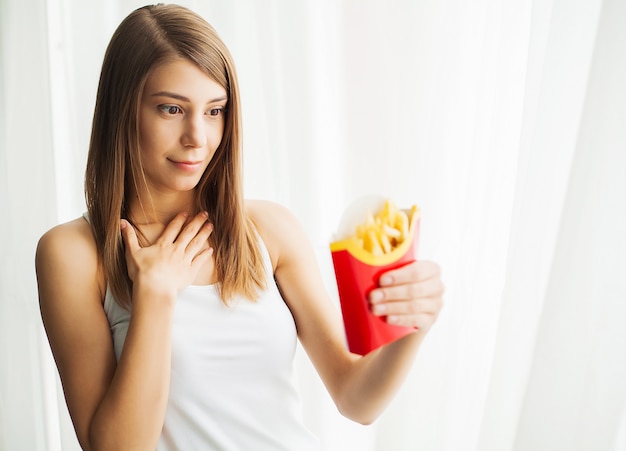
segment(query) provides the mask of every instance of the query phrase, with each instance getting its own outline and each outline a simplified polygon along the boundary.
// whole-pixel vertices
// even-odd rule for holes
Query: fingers
[[[413,327],[425,331],[429,330],[435,322],[437,317],[437,313],[424,313],[416,315],[390,315],[386,317],[386,323],[394,325],[408,327]]]
[[[170,245],[174,245],[173,249],[177,248],[189,254],[193,258],[203,250],[206,250],[208,239],[213,230],[212,224],[206,222],[208,218],[207,212],[202,212],[197,215],[186,225],[185,224],[188,214],[184,212],[179,214],[166,226],[164,230],[154,243],[161,247],[170,247]],[[121,218],[120,227],[125,245],[127,249],[131,254],[142,248],[138,240],[137,233],[129,221]]]
[[[402,315],[404,316],[411,315],[415,316],[423,313],[430,314],[435,313],[439,310],[441,301],[440,298],[434,297],[415,299],[408,301],[399,301],[377,304],[373,304],[371,309],[374,314],[378,316]]]
[[[436,320],[443,304],[442,297],[414,299],[409,301],[398,301],[372,305],[372,313],[377,316],[385,317],[386,322],[390,324],[402,326],[413,327],[424,330],[428,330]]]
[[[192,266],[196,267],[200,267],[207,263],[210,259],[213,253],[213,248],[209,247],[196,254],[195,256],[192,260]]]
[[[162,246],[168,246],[172,244],[177,244],[181,246],[183,250],[194,250],[198,251],[205,244],[212,230],[212,226],[208,225],[208,230],[206,222],[208,218],[208,213],[204,211],[198,214],[194,217],[186,224],[189,215],[185,212],[179,213],[165,228],[154,244]]]
[[[212,230],[212,226],[206,223],[208,216],[208,212],[199,212],[181,231],[180,229],[174,241],[182,246],[193,249],[194,248],[193,243],[197,244],[198,243],[205,244]],[[208,230],[205,226],[209,226]],[[177,219],[176,217],[173,222]]]
[[[188,212],[181,212],[175,216],[173,220],[166,226],[164,230],[160,236],[156,241],[156,243],[161,244],[167,244],[172,243],[176,240],[180,233],[188,217]],[[198,219],[197,215],[194,219]]]
[[[374,304],[387,301],[391,301],[408,300],[418,298],[441,296],[444,291],[444,287],[440,277],[440,267],[435,263],[427,261],[417,261],[397,269],[386,272],[380,277],[379,282],[380,287],[373,290],[370,294],[370,301]]]
[[[380,278],[379,287],[371,291],[369,295],[371,310],[374,315],[386,317],[386,321],[391,324],[415,327],[422,329],[428,329],[434,322],[443,304],[442,296],[444,291],[444,287],[440,277],[440,267],[433,262],[421,261],[412,263],[401,268],[384,273]]]
[[[414,283],[415,281],[424,280],[439,276],[441,271],[439,266],[436,263],[428,261],[416,261],[399,268],[385,272],[380,278],[379,282],[381,286],[396,285]]]
[[[213,253],[213,248],[208,247],[208,239],[213,230],[213,225],[205,222],[202,225],[200,229],[191,240],[187,246],[186,251],[188,255],[192,256],[191,265],[194,268],[200,268],[209,261]]]
[[[123,240],[127,250],[132,253],[141,248],[140,247],[136,233],[134,229],[130,223],[127,220],[123,219],[120,222],[120,226]]]

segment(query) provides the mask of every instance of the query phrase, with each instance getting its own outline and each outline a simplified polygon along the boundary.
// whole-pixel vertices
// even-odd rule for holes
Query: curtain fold
[[[46,383],[42,376],[42,345],[33,260],[36,242],[44,224],[51,225],[55,220],[56,198],[44,194],[54,192],[53,153],[50,143],[51,131],[48,120],[50,101],[47,65],[46,9],[44,0],[27,0],[23,2],[0,2],[0,233],[2,237],[0,244],[0,449],[22,449],[45,450],[47,437],[46,414],[43,401]]]
[[[527,383],[535,352],[544,345],[537,334],[544,312],[548,286],[552,283],[555,246],[563,227],[562,212],[571,182],[577,183],[571,170],[584,113],[588,79],[592,59],[601,1],[557,2],[533,2],[533,7],[525,92],[524,114],[512,225],[507,266],[506,284],[504,288],[495,349],[479,443],[480,450],[523,449],[561,449],[557,448],[515,447],[519,418],[527,391]]]
[[[574,153],[544,304],[539,326],[515,443],[515,450],[571,449],[575,451],[596,450],[624,450],[623,421],[620,417],[626,403],[626,336],[623,325],[626,320],[626,260],[626,217],[623,206],[626,195],[626,135],[623,121],[626,110],[626,58],[626,3],[612,0],[603,2],[601,6],[583,107],[576,138]]]
[[[423,215],[419,257],[440,262],[447,288],[445,309],[423,345],[406,383],[381,418],[373,426],[360,426],[340,416],[302,349],[298,350],[295,367],[307,424],[319,436],[325,450],[521,451],[565,449],[579,451],[621,451],[626,445],[626,296],[624,255],[626,251],[626,138],[623,125],[626,108],[626,6],[622,0],[496,0],[420,2],[292,1],[284,0],[230,2],[192,0],[179,2],[199,12],[216,28],[232,52],[237,65],[243,100],[245,195],[284,203],[301,219],[315,247],[328,291],[338,301],[328,245],[343,209],[355,198],[373,193],[391,196],[399,205],[419,204]],[[79,450],[39,318],[33,260],[37,239],[47,228],[83,213],[82,179],[98,77],[105,46],[119,21],[144,1],[0,0],[0,233],[0,449]]]

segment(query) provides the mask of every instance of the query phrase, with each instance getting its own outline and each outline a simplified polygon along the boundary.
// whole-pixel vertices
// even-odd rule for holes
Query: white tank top
[[[274,281],[269,255],[263,241],[259,240],[267,271],[268,288],[255,303],[241,297],[234,299],[229,307],[224,305],[214,285],[188,287],[179,294],[173,320],[171,378],[169,398],[163,427],[157,450],[201,450],[254,451],[271,450],[300,451],[319,450],[318,441],[302,422],[300,398],[294,386],[293,373],[293,361],[297,338],[294,320]],[[111,329],[116,358],[120,357],[127,331],[131,313],[119,306],[107,289],[104,307]]]

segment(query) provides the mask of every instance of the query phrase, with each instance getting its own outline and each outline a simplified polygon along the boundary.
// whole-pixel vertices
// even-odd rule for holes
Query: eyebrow
[[[182,95],[167,91],[158,91],[160,92],[153,93],[150,97],[167,97],[171,98],[185,102],[190,102],[190,99]],[[212,103],[224,101],[228,100],[228,96],[223,96],[216,98],[209,101],[206,103]]]

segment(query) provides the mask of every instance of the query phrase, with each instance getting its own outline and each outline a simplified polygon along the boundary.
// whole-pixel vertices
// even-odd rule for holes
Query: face
[[[227,95],[225,89],[199,69],[196,65],[185,59],[178,59],[160,65],[153,69],[147,80],[142,96],[139,114],[139,125],[142,159],[147,182],[151,192],[158,194],[170,194],[180,192],[189,192],[195,188],[219,145],[223,136]]]

